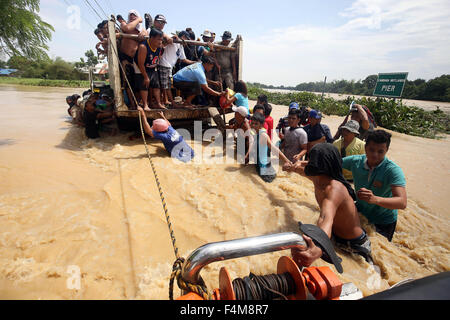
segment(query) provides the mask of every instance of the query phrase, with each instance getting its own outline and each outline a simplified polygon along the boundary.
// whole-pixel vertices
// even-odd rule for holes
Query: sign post
[[[401,73],[379,73],[376,85],[372,96],[379,96],[393,98],[401,98],[402,93],[405,85],[408,73],[405,72]]]

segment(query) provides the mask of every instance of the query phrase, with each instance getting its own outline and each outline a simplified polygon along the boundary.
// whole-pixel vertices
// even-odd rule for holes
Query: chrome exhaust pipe
[[[226,260],[267,253],[295,248],[301,250],[305,250],[307,246],[302,236],[293,232],[280,233],[225,241],[209,243],[200,247],[193,251],[185,261],[182,268],[182,278],[186,281],[195,284],[199,284],[200,272],[203,267],[213,262]]]

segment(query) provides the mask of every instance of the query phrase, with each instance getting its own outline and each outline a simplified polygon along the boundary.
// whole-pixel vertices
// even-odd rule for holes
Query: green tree
[[[92,50],[89,50],[85,52],[85,56],[87,59],[87,61],[84,60],[84,58],[80,58],[80,61],[75,63],[75,68],[78,68],[76,69],[81,70],[85,68],[93,67],[99,63],[98,58],[97,58]]]
[[[40,2],[39,0],[0,0],[0,43],[1,53],[10,56],[16,55],[26,57],[34,60],[38,60],[48,56],[44,50],[48,50],[47,42],[51,39],[51,32],[55,30],[51,25],[43,21],[38,15]]]

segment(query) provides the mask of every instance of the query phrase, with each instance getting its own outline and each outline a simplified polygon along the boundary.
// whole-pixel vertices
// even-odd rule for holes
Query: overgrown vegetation
[[[407,106],[402,104],[401,100],[394,100],[382,98],[366,98],[358,99],[354,97],[349,97],[345,100],[340,101],[330,98],[322,98],[318,95],[309,92],[287,93],[273,93],[249,84],[248,89],[249,99],[256,100],[258,95],[263,94],[267,95],[269,102],[275,104],[288,106],[290,102],[295,101],[301,105],[305,105],[321,111],[325,114],[343,116],[347,115],[351,101],[356,103],[366,105],[373,114],[378,125],[387,129],[402,133],[429,138],[439,138],[439,134],[450,134],[450,116],[439,109],[432,111],[426,111],[420,108]]]
[[[51,34],[54,29],[51,25],[42,20],[38,14],[39,12],[40,0],[1,0],[0,3],[0,52],[1,56],[5,55],[10,56],[22,56],[34,60],[38,60],[48,58],[46,51],[48,48],[47,42],[51,39]]]
[[[0,84],[26,85],[33,86],[61,87],[87,88],[89,87],[89,81],[83,80],[53,80],[49,79],[29,78],[24,78],[4,77],[0,77]]]
[[[275,87],[271,85],[266,85],[259,83],[253,83],[254,86],[264,89],[284,89],[301,91],[335,93],[357,95],[372,96],[377,80],[377,75],[371,75],[362,80],[355,81],[341,80],[337,80],[324,84],[324,82],[313,82],[301,83],[294,87],[284,87],[286,86]],[[413,81],[406,81],[402,97],[405,99],[413,99],[450,102],[450,75],[446,74],[427,81],[423,79],[417,79]]]
[[[80,57],[80,61],[74,63],[66,61],[59,57],[52,59],[45,57],[38,59],[32,59],[16,55],[9,58],[7,62],[0,61],[0,67],[6,67],[19,70],[14,75],[15,77],[51,80],[88,80],[88,74],[87,72],[89,67],[94,66],[98,63],[98,60],[91,49],[85,52],[86,61]]]

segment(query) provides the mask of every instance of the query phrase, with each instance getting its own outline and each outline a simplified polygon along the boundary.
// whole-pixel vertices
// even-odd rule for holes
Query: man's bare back
[[[370,241],[365,232],[361,227],[358,213],[354,201],[355,196],[354,191],[342,175],[342,168],[340,155],[338,150],[332,144],[322,143],[312,147],[310,154],[310,159],[307,161],[297,161],[294,165],[284,164],[283,170],[296,172],[312,181],[314,185],[316,199],[320,209],[320,214],[317,225],[331,238],[334,233],[336,242],[343,243],[353,252],[360,254],[365,257],[367,261],[372,261],[371,254]],[[313,261],[321,256],[323,252],[320,248],[316,247],[310,238],[303,236],[308,245],[308,250],[297,252],[293,252],[294,259],[300,264],[304,266],[309,266]]]
[[[325,176],[316,176],[312,178],[315,188],[315,196],[321,210],[318,224],[328,235],[330,238],[332,233],[343,239],[354,239],[362,234],[358,212],[353,200],[349,194],[347,188],[340,182]],[[331,217],[331,224],[328,222]]]

